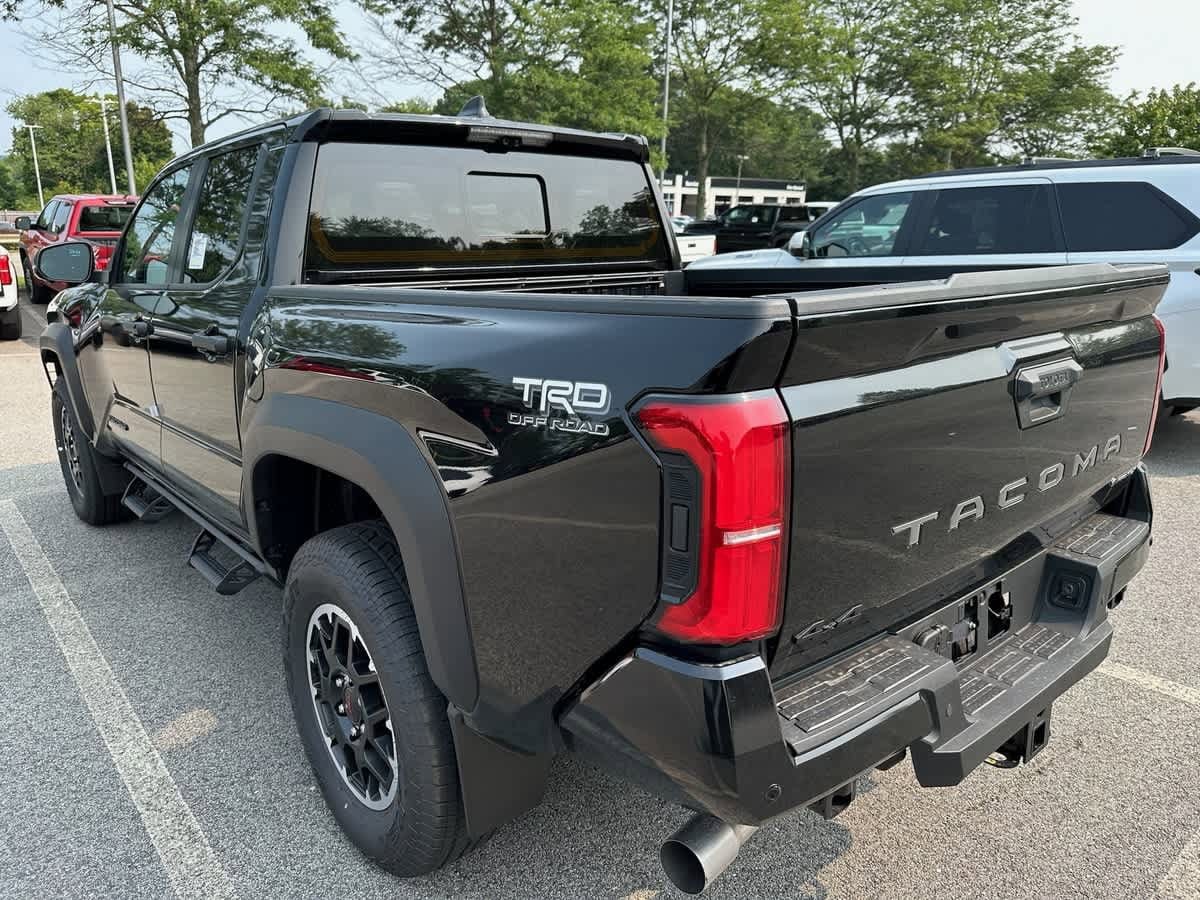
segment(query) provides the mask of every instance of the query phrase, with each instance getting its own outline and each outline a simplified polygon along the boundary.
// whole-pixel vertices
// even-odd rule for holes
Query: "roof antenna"
[[[491,118],[490,114],[487,109],[483,95],[474,95],[463,106],[457,115],[461,118]]]

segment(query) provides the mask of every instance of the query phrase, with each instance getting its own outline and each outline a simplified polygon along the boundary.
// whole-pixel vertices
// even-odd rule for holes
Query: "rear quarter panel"
[[[773,316],[755,317],[756,301],[712,302],[712,317],[696,313],[704,301],[681,300],[689,315],[671,314],[671,302],[650,298],[468,294],[388,288],[293,288],[275,290],[251,328],[250,344],[263,348],[265,393],[296,392],[370,406],[399,422],[416,438],[446,496],[457,539],[462,580],[479,675],[479,702],[471,713],[475,726],[527,749],[543,749],[554,742],[553,711],[564,694],[635,631],[657,602],[660,473],[656,461],[631,433],[624,410],[648,390],[707,392],[770,386],[778,374],[791,333],[786,302],[772,301]],[[603,385],[610,396],[607,411],[570,416],[557,408],[540,409],[541,396],[513,379],[547,379]],[[587,431],[563,430],[552,422],[585,422]],[[252,403],[244,427],[254,428]]]

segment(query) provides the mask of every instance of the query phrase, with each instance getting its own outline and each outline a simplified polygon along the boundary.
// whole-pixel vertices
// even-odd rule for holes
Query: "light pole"
[[[114,68],[114,74],[121,127],[123,148],[129,195],[137,194],[136,188],[125,94],[116,29],[116,20],[113,0],[107,0],[107,7]]]
[[[92,100],[100,105],[110,179],[111,189],[112,194],[117,194],[117,185],[114,166],[110,134],[107,117],[107,98],[100,97]]]
[[[749,159],[749,155],[739,154],[735,157],[738,161],[738,165],[734,199],[734,205],[740,204],[740,188],[742,177],[742,168],[745,161]]]
[[[42,127],[39,125],[25,125],[29,132],[37,186],[39,205],[39,209],[45,206],[39,163],[37,153],[34,131]]]
[[[667,19],[664,52],[663,97],[662,111],[663,127],[660,148],[662,163],[660,175],[660,183],[665,180],[667,160],[667,143],[669,102],[670,68],[671,49],[673,26],[673,10],[674,0],[667,0]]]

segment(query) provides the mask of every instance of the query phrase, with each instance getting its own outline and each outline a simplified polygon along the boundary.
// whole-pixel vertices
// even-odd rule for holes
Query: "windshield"
[[[103,232],[121,232],[135,207],[131,204],[103,204],[101,205],[85,205],[80,211],[77,229],[80,234]]]
[[[778,207],[774,207],[762,205],[742,205],[731,208],[726,214],[725,218],[726,224],[744,225],[772,223],[779,212]]]
[[[498,154],[474,148],[332,143],[320,148],[310,209],[306,265],[309,279],[324,280],[353,272],[575,263],[647,262],[666,267],[670,255],[651,188],[641,165],[631,160],[579,157],[521,152]]]

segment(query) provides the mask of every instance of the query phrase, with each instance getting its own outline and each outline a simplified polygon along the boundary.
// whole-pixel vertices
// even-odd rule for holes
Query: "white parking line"
[[[1200,689],[1165,679],[1126,665],[1106,659],[1096,671],[1115,678],[1120,679],[1192,705],[1200,705]]]
[[[1198,832],[1183,850],[1169,871],[1160,882],[1154,896],[1156,900],[1200,900],[1200,832]]]
[[[0,525],[28,579],[113,762],[134,803],[176,894],[181,898],[232,898],[236,896],[228,876],[216,857],[200,825],[182,795],[87,626],[29,526],[12,500],[1,500]]]

